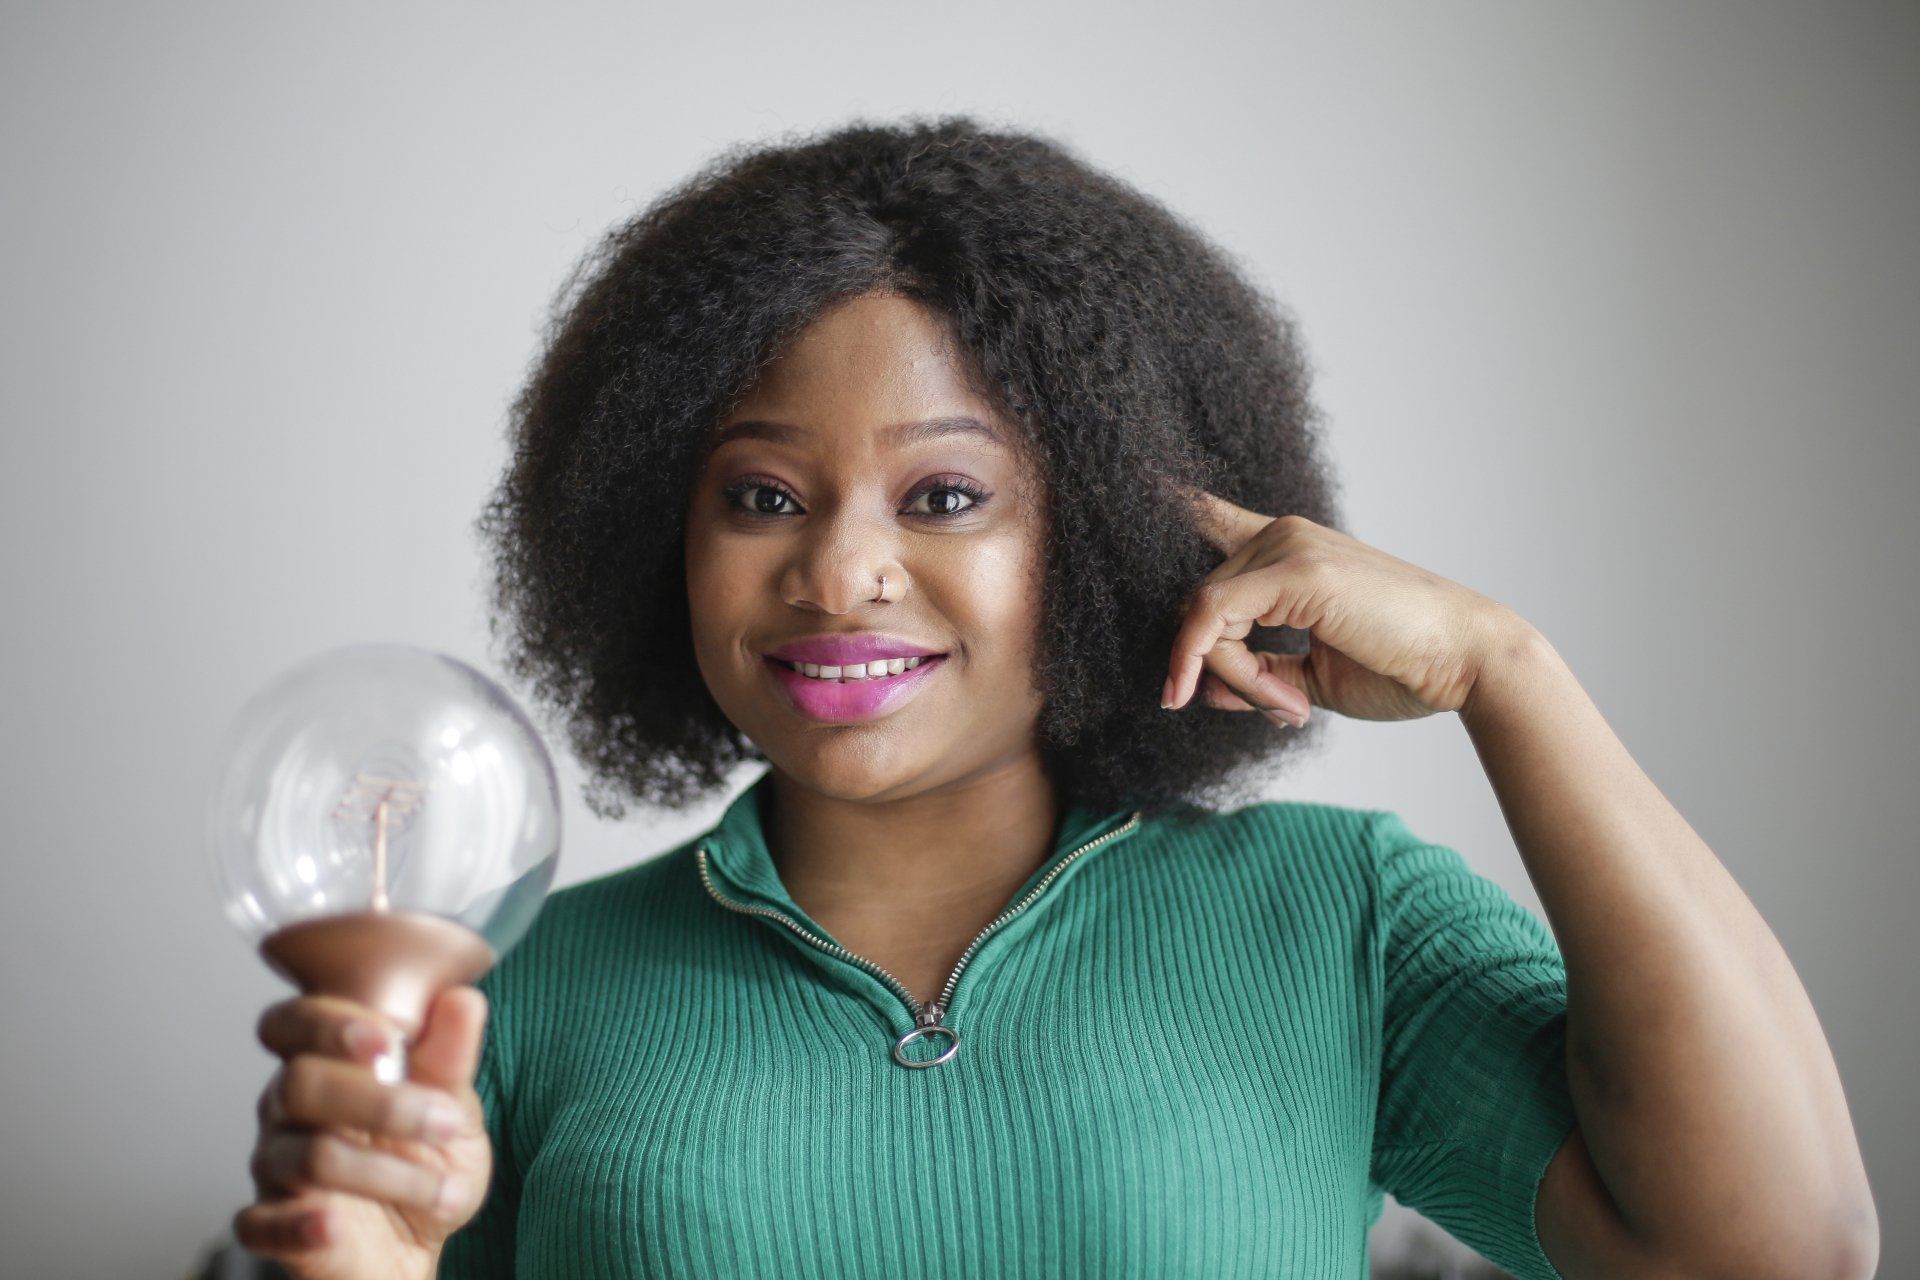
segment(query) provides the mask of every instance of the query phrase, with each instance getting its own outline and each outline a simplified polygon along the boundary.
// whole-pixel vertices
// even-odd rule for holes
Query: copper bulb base
[[[420,1031],[428,1004],[441,989],[474,981],[490,968],[496,957],[486,941],[469,928],[439,916],[413,912],[368,911],[315,918],[288,925],[262,939],[259,950],[269,966],[299,987],[304,994],[333,996],[363,1005],[384,1016],[410,1043]]]

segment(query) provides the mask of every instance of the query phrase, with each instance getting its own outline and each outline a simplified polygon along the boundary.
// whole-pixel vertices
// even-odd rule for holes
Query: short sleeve
[[[493,1154],[493,1172],[486,1199],[473,1220],[446,1240],[437,1271],[438,1280],[500,1280],[514,1275],[516,1230],[520,1199],[520,1177],[508,1136],[510,1092],[502,1014],[496,1003],[487,1025],[481,1061],[475,1077],[475,1088],[481,1101]],[[499,999],[485,978],[479,985],[493,1003]]]
[[[1575,1121],[1564,1062],[1566,985],[1563,959],[1548,927],[1497,885],[1473,872],[1455,850],[1422,841],[1392,812],[1373,811],[1369,832],[1383,991],[1381,1081],[1372,1157],[1374,1182],[1521,1280],[1561,1280],[1539,1245],[1534,1210],[1540,1180]]]

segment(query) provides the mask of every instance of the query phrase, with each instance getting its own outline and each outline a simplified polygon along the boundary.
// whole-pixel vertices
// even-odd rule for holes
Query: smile
[[[929,658],[921,656],[909,657],[838,666],[773,659],[811,679],[835,681],[854,681],[886,678],[916,668]]]
[[[946,663],[947,655],[939,654],[839,666],[803,663],[769,657],[763,659],[766,668],[783,691],[789,707],[807,719],[823,723],[854,723],[875,719],[899,709],[920,692]]]

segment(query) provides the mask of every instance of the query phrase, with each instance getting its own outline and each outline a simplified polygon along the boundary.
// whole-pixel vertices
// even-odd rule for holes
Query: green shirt
[[[1547,927],[1448,848],[1419,840],[1394,813],[1307,802],[1265,802],[1194,818],[1068,809],[1049,855],[965,956],[938,1022],[960,1038],[939,1066],[902,1066],[895,1041],[916,1027],[913,997],[895,980],[847,953],[786,894],[763,836],[764,773],[708,832],[655,859],[552,895],[530,933],[481,983],[494,1003],[478,1085],[496,1150],[494,1182],[479,1217],[448,1242],[442,1277],[1024,1277],[1028,1276],[1365,1277],[1367,1232],[1387,1190],[1521,1278],[1558,1278],[1539,1247],[1532,1211],[1539,1179],[1574,1120],[1564,1072],[1565,973]],[[940,1057],[953,1038],[933,1031],[898,1050],[912,1063]]]

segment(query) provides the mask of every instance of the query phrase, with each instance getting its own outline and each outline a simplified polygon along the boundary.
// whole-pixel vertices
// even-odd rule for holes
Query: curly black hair
[[[561,286],[529,376],[509,411],[510,462],[477,522],[493,571],[491,631],[504,665],[560,723],[589,776],[584,799],[599,817],[624,817],[626,800],[677,809],[723,788],[737,764],[766,758],[720,711],[693,660],[683,544],[687,498],[703,465],[709,432],[796,334],[829,306],[873,291],[905,295],[934,307],[971,358],[976,389],[1020,428],[1046,491],[1048,546],[1035,679],[1044,701],[1035,732],[1049,776],[1066,797],[1092,806],[1186,812],[1248,795],[1244,766],[1285,756],[1310,733],[1195,702],[1176,714],[1160,709],[1159,692],[1186,599],[1222,557],[1202,539],[1178,483],[1207,489],[1252,510],[1340,525],[1296,323],[1223,251],[1151,197],[1090,166],[1058,141],[953,116],[857,122],[816,134],[731,147],[602,239]],[[1248,643],[1277,652],[1304,653],[1307,632],[1257,626]]]

